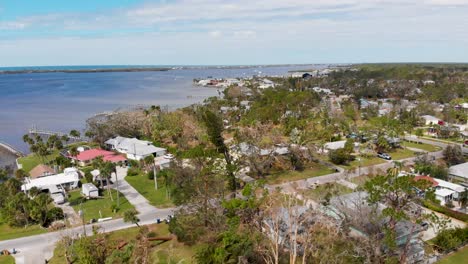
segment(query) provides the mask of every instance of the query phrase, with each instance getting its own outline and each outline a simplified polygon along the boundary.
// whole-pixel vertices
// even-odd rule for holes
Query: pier
[[[79,142],[87,142],[89,138],[83,137],[76,137],[72,136],[67,133],[60,132],[47,130],[39,129],[37,127],[33,126],[28,132],[29,135],[34,136],[39,135],[42,139],[47,140],[50,136],[55,135],[59,137],[67,136],[69,140],[66,142],[64,142],[64,145],[66,145]]]

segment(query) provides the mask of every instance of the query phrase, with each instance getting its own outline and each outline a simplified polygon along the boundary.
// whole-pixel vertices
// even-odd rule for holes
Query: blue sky
[[[0,0],[0,66],[72,65],[129,64],[167,65],[182,64],[209,65],[214,64],[256,64],[386,62],[468,62],[468,0],[255,0],[222,1],[218,0],[162,0],[158,1],[120,0],[82,0],[78,1],[40,0]]]

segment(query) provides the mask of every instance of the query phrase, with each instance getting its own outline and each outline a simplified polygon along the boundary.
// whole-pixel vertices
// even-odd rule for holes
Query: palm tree
[[[130,209],[124,212],[124,222],[130,222],[135,224],[139,227],[140,227],[138,223],[140,220],[137,215],[139,213],[134,209]]]

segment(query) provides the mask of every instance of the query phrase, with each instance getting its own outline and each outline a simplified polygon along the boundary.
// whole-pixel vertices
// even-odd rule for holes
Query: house
[[[39,164],[30,171],[29,174],[30,178],[34,178],[33,179],[37,178],[51,175],[55,174],[55,170],[48,166],[43,164]]]
[[[34,179],[27,178],[24,183],[21,187],[21,190],[26,192],[27,191],[34,187],[38,188],[40,190],[48,190],[52,187],[49,186],[59,186],[62,188],[74,189],[78,187],[79,177],[77,168],[66,168],[63,173],[47,176],[41,177]]]
[[[427,126],[438,124],[442,121],[443,122],[442,120],[436,117],[429,115],[423,115],[420,117],[424,120],[424,124]]]
[[[467,162],[460,164],[449,167],[449,177],[451,177],[453,179],[459,180],[463,182],[468,183],[468,162]]]
[[[123,155],[119,154],[116,154],[115,152],[99,149],[89,149],[91,150],[86,150],[81,152],[76,156],[70,156],[68,157],[74,161],[74,162],[80,166],[86,166],[92,163],[92,161],[99,157],[102,157],[103,161],[115,163],[122,162],[127,162],[127,158]]]
[[[320,152],[323,154],[325,154],[332,150],[336,150],[342,148],[344,148],[346,143],[346,140],[344,140],[340,141],[328,142],[324,144],[323,151]],[[354,142],[354,147],[360,146],[358,142]]]
[[[442,204],[449,201],[454,199],[457,200],[460,196],[465,190],[466,189],[462,186],[454,183],[449,182],[439,179],[433,179],[439,184],[436,188],[436,198],[441,201]]]
[[[268,79],[264,79],[260,81],[259,86],[260,89],[263,89],[275,87],[276,84],[272,81]]]
[[[82,185],[82,187],[81,194],[87,198],[94,198],[99,197],[99,191],[97,187],[94,184],[90,183],[86,183]]]
[[[151,142],[147,141],[139,140],[135,138],[129,138],[117,136],[117,137],[110,139],[105,142],[106,145],[110,150],[114,150],[126,154],[127,158],[134,160],[141,160],[148,156],[152,156],[157,157],[162,156],[166,154],[167,150],[163,148],[155,147]]]
[[[312,90],[315,92],[321,94],[319,93],[323,93],[327,95],[331,95],[334,94],[330,89],[317,87],[313,87]]]

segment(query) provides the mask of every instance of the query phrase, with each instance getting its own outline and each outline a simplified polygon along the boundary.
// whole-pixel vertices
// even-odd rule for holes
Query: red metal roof
[[[76,157],[70,157],[73,159],[80,161],[87,161],[92,160],[100,156],[102,156],[104,161],[115,162],[124,161],[128,159],[125,156],[121,154],[117,154],[111,151],[108,151],[100,149],[90,149],[92,150],[87,150],[79,153]]]

